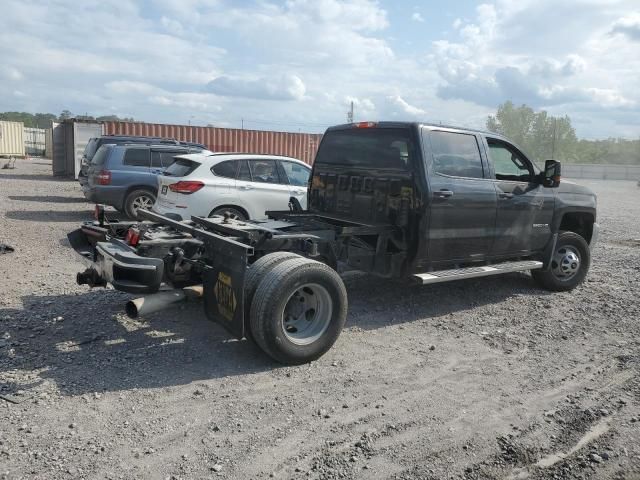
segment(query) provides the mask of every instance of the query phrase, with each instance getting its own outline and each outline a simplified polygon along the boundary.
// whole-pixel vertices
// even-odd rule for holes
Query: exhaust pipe
[[[146,315],[166,308],[173,304],[190,299],[201,298],[203,290],[201,285],[197,285],[182,289],[178,289],[163,291],[128,301],[125,306],[126,313],[129,317],[134,319],[140,316]]]

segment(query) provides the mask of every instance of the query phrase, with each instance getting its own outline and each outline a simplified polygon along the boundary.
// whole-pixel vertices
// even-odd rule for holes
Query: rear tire
[[[132,219],[140,220],[137,214],[137,210],[140,208],[150,210],[156,200],[156,194],[150,190],[142,189],[136,189],[128,194],[125,200],[123,209],[127,216]]]
[[[284,261],[296,258],[302,258],[301,256],[291,252],[274,252],[265,255],[255,261],[248,269],[245,279],[245,289],[244,293],[245,305],[245,314],[251,310],[251,305],[255,292],[258,287],[260,280],[264,278],[266,274],[276,266]],[[255,342],[251,329],[250,321],[245,323],[245,336],[247,339]]]
[[[548,270],[534,270],[531,272],[534,279],[539,285],[548,290],[555,291],[568,291],[573,289],[582,283],[585,279],[590,266],[590,251],[589,246],[583,237],[573,232],[564,231],[559,234],[552,260]]]
[[[239,209],[232,207],[221,207],[216,209],[215,209],[210,213],[209,217],[216,215],[224,216],[226,212],[230,218],[243,221],[248,219],[248,216],[244,212]]]
[[[338,338],[345,324],[348,306],[346,289],[337,272],[322,263],[304,258],[286,260],[272,268],[260,281],[252,301],[250,313],[251,328],[256,342],[270,357],[283,364],[296,365],[310,362],[318,358],[328,351]]]

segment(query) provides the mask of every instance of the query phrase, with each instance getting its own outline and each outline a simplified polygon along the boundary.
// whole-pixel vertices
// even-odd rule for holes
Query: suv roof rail
[[[115,145],[124,147],[157,148],[161,148],[180,147],[189,149],[190,148],[201,148],[194,145],[186,145],[178,143],[173,144],[171,143],[151,143],[129,142],[131,143],[113,144],[111,145]]]
[[[102,137],[114,137],[133,138],[156,139],[178,142],[178,140],[172,137],[150,136],[138,135],[116,134],[103,134]]]

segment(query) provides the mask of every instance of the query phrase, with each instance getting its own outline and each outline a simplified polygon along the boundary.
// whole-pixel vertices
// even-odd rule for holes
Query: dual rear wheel
[[[278,252],[264,256],[251,266],[247,275],[245,293],[247,303],[245,312],[249,312],[248,332],[247,336],[272,358],[284,364],[301,364],[315,360],[328,351],[338,338],[345,324],[347,312],[347,293],[341,278],[333,269],[322,263],[288,252]]]

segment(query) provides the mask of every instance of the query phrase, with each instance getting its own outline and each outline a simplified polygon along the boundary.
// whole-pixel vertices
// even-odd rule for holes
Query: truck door
[[[449,130],[430,130],[424,129],[425,146],[430,146],[431,155],[426,155],[427,160],[430,192],[428,256],[431,262],[453,262],[481,260],[489,254],[495,233],[496,213],[496,192],[492,181],[489,177],[488,164],[483,161],[480,148],[481,139],[472,133]]]
[[[498,199],[496,231],[496,238],[491,251],[492,256],[513,256],[527,254],[544,248],[551,234],[550,226],[554,208],[554,197],[551,189],[544,188],[538,180],[537,173],[531,161],[514,146],[501,139],[486,137],[486,145],[492,169],[492,176]]]

